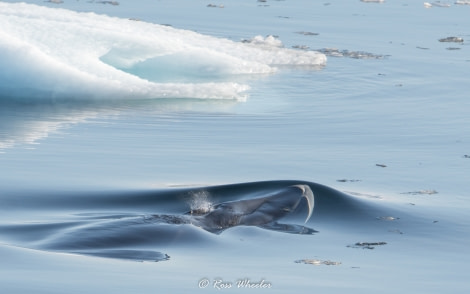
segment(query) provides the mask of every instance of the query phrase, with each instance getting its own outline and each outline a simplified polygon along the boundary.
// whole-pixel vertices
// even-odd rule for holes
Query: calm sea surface
[[[196,292],[208,278],[207,291],[216,290],[221,281],[233,284],[231,291],[236,293],[239,279],[270,283],[271,287],[252,291],[283,293],[287,291],[337,293],[347,288],[349,292],[415,293],[419,290],[431,294],[468,289],[468,255],[470,159],[470,5],[436,3],[427,9],[421,1],[387,1],[379,4],[354,1],[172,1],[119,1],[119,6],[103,1],[65,1],[61,4],[38,1],[25,1],[50,8],[89,12],[159,24],[214,37],[196,57],[182,54],[181,61],[163,64],[163,74],[147,67],[137,74],[179,79],[187,83],[235,83],[249,86],[245,101],[213,97],[209,99],[167,97],[155,99],[99,96],[90,99],[67,88],[61,90],[73,99],[28,99],[38,95],[33,85],[40,85],[45,77],[37,74],[11,78],[5,73],[0,81],[0,255],[0,293],[94,293],[111,290],[116,293],[155,293],[159,289]],[[88,223],[96,215],[145,215],[153,213],[185,213],[187,202],[163,204],[141,195],[155,191],[158,196],[178,189],[193,196],[203,190],[187,188],[273,180],[256,186],[242,185],[237,197],[231,185],[208,197],[215,202],[238,199],[280,189],[283,180],[318,183],[346,193],[339,196],[338,205],[318,206],[319,219],[312,218],[307,224],[320,232],[312,236],[301,236],[240,226],[218,235],[190,231],[186,237],[157,248],[171,259],[155,263],[139,263],[36,250],[72,225]],[[197,75],[200,62],[219,68],[223,64],[211,50],[218,51],[221,38],[241,42],[259,35],[281,41],[283,47],[303,52],[317,50],[327,55],[326,66],[282,65],[273,73],[221,75]],[[0,52],[10,52],[19,45],[0,29]],[[370,210],[352,210],[344,196],[370,205]],[[108,19],[100,23],[110,31],[122,32],[127,29]],[[387,243],[372,250],[353,247],[356,242]],[[27,69],[27,65],[1,56],[0,64]],[[293,262],[304,259],[342,262],[316,265]],[[87,93],[103,93],[98,85],[83,84]],[[0,9],[20,9],[8,5],[17,1],[0,1]],[[74,44],[62,44],[73,57]],[[312,191],[330,195],[312,183]],[[195,42],[183,33],[181,38],[191,45]],[[51,66],[46,73],[61,73]],[[217,84],[216,90],[224,94],[224,87]],[[47,10],[44,19],[57,12]],[[165,37],[170,47],[175,38]],[[45,224],[37,230],[28,225]],[[118,34],[109,39],[120,43]],[[347,219],[351,210],[359,214]]]

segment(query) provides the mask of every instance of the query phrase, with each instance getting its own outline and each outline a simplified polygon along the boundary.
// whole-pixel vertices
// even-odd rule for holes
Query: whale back
[[[306,221],[311,217],[313,209],[313,194],[310,188],[305,185],[296,185],[284,188],[268,196],[251,199],[225,202],[212,206],[209,213],[201,216],[194,216],[193,224],[213,233],[219,233],[228,228],[239,225],[252,226],[262,226],[276,221],[286,216],[297,208],[302,198],[306,197],[309,211]]]

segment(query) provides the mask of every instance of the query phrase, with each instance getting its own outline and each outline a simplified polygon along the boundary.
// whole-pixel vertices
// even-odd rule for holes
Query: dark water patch
[[[93,251],[82,251],[70,252],[77,254],[93,256],[97,257],[110,258],[129,260],[136,261],[148,261],[155,262],[169,260],[170,256],[166,254],[160,252],[147,250],[140,250],[118,249],[109,249],[111,250]]]
[[[424,189],[426,190],[422,190],[406,192],[401,193],[401,194],[418,195],[430,195],[437,194],[439,193],[435,190],[431,189]]]
[[[359,182],[362,180],[354,179],[339,179],[335,181],[339,182]]]
[[[349,245],[346,247],[354,248],[371,249],[375,249],[376,246],[382,246],[388,244],[385,242],[358,242],[353,245]]]

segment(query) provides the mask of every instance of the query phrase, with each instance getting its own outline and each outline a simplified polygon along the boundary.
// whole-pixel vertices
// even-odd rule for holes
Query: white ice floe
[[[104,97],[123,98],[197,98],[244,99],[247,85],[237,83],[237,75],[274,73],[277,65],[298,65],[315,66],[325,64],[327,58],[323,54],[283,48],[280,41],[271,37],[258,37],[248,44],[204,35],[190,31],[177,29],[171,27],[88,13],[80,13],[58,8],[49,8],[23,3],[0,3],[0,89],[2,96],[17,99],[52,97],[59,99],[100,98]]]
[[[451,6],[451,4],[443,2],[437,1],[431,3],[427,2],[424,2],[424,6],[425,8],[438,7],[442,7],[446,8]]]

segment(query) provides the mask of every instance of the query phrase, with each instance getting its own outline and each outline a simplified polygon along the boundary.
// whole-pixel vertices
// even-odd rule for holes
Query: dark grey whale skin
[[[283,225],[276,222],[278,220],[286,216],[296,209],[301,202],[302,198],[306,199],[308,210],[307,222],[312,213],[314,204],[314,196],[308,186],[304,185],[297,185],[284,188],[271,195],[263,197],[243,200],[226,202],[215,205],[211,207],[209,212],[199,215],[189,214],[192,216],[191,223],[213,233],[219,233],[228,228],[241,225],[250,226],[258,226],[267,229],[282,231],[290,233],[311,234],[317,231],[306,227],[295,225]]]

